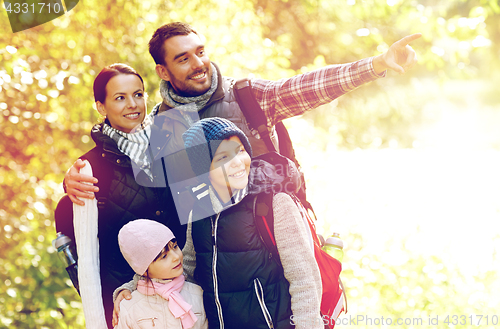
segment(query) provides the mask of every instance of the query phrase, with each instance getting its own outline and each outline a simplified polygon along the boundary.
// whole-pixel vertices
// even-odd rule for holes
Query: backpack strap
[[[274,258],[277,263],[281,264],[277,247],[274,234],[274,220],[272,204],[273,194],[271,193],[260,193],[255,196],[253,202],[253,215],[255,220],[255,224],[260,237],[266,248],[270,253],[270,257]]]
[[[234,86],[234,94],[240,108],[251,128],[257,130],[261,138],[264,142],[269,152],[278,152],[272,142],[269,130],[267,126],[267,119],[264,112],[258,103],[252,91],[250,79],[244,79],[237,80]]]
[[[276,132],[278,136],[280,154],[288,158],[294,162],[298,169],[300,168],[300,164],[298,163],[289,133],[287,129],[281,121],[275,125]]]
[[[295,154],[290,136],[283,122],[276,123],[275,127],[279,143],[279,150],[277,150],[272,142],[269,130],[267,127],[267,119],[265,113],[258,103],[252,90],[250,78],[237,80],[234,86],[235,97],[241,110],[250,126],[252,128],[258,131],[261,138],[270,152],[276,152],[288,158],[294,162],[298,168],[300,167]]]

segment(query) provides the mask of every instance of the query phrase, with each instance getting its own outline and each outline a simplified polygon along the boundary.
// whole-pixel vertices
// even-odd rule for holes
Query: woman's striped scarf
[[[146,115],[144,120],[141,125],[132,133],[126,133],[116,129],[105,123],[103,123],[102,132],[116,142],[119,150],[130,158],[133,163],[135,164],[148,175],[151,180],[153,179],[151,169],[151,159],[148,152],[149,144],[149,139],[151,135],[151,130],[152,120],[150,116]]]

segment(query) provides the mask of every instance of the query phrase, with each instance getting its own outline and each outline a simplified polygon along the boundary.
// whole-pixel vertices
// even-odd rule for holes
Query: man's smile
[[[195,74],[190,77],[191,80],[197,80],[204,79],[206,76],[206,71],[202,72],[200,72]]]

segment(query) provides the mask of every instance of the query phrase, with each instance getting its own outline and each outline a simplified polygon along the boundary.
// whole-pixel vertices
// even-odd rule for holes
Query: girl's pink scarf
[[[137,290],[144,295],[152,295],[157,294],[169,301],[168,306],[175,318],[180,318],[183,328],[187,329],[192,328],[197,320],[196,316],[191,309],[193,307],[186,302],[180,293],[185,281],[184,275],[180,275],[180,276],[167,283],[162,283],[149,281],[141,280],[138,281]]]

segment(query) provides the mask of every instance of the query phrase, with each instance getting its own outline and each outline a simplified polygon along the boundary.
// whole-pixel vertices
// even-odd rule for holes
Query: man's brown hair
[[[191,26],[185,23],[179,22],[175,22],[166,24],[157,29],[149,42],[149,51],[155,62],[157,64],[165,65],[164,59],[165,57],[164,42],[170,38],[175,36],[182,35],[187,35],[191,33],[198,34]]]

